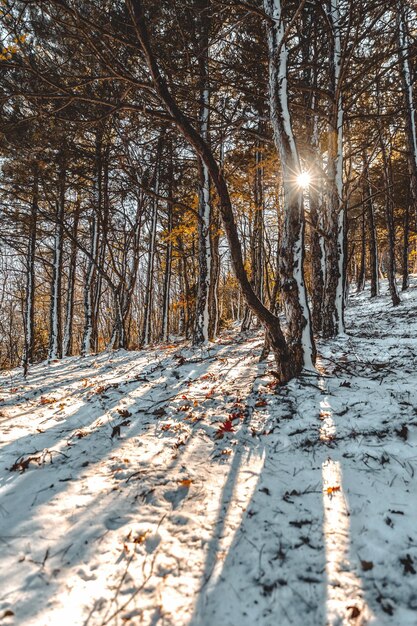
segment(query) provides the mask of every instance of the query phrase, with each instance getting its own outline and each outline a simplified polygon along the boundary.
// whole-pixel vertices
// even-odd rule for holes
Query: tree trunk
[[[35,292],[35,259],[36,237],[38,207],[39,185],[39,174],[37,165],[35,164],[33,170],[33,181],[32,200],[29,226],[27,256],[26,285],[24,325],[24,331],[25,337],[23,357],[22,361],[24,378],[27,376],[29,365],[33,362],[34,340],[34,314]]]
[[[366,220],[365,201],[362,205],[361,226],[361,237],[360,258],[359,269],[357,279],[357,291],[358,293],[363,291],[365,287],[366,275]]]
[[[77,237],[80,209],[80,203],[78,199],[74,212],[72,238],[71,240],[69,266],[67,289],[67,296],[65,316],[65,324],[64,329],[63,346],[62,350],[63,356],[69,356],[72,354],[73,344],[73,320],[74,298],[76,270],[77,254],[78,250],[77,243]]]
[[[146,346],[152,341],[151,326],[151,320],[153,301],[153,295],[154,269],[156,245],[158,210],[158,203],[157,196],[159,196],[161,159],[164,133],[166,131],[163,130],[158,141],[155,169],[154,184],[154,189],[155,195],[151,201],[151,219],[150,236],[148,254],[148,258],[146,282],[144,305],[144,314],[141,345]]]
[[[63,245],[64,221],[65,198],[66,186],[66,160],[62,157],[58,178],[58,196],[56,204],[56,215],[55,219],[56,223],[55,232],[53,262],[53,270],[51,292],[50,319],[50,340],[48,356],[50,360],[61,358],[62,354],[62,314],[61,310],[62,296],[62,267]]]
[[[366,198],[364,208],[366,212],[368,225],[369,241],[370,265],[371,291],[371,298],[379,296],[380,291],[379,286],[379,270],[378,247],[373,198],[372,197],[372,190],[370,182],[368,160],[366,150],[363,151],[363,175],[365,198]]]
[[[234,273],[239,283],[247,303],[265,326],[271,337],[271,342],[282,382],[286,382],[299,373],[303,363],[293,357],[293,353],[289,350],[278,318],[269,311],[261,302],[252,289],[244,266],[241,246],[235,221],[230,197],[227,184],[220,167],[208,145],[194,127],[184,112],[180,109],[171,93],[155,59],[150,43],[146,24],[146,20],[141,0],[126,0],[135,26],[135,30],[150,74],[156,94],[174,120],[177,127],[206,165],[219,198],[219,207],[225,232],[228,242]]]
[[[85,319],[81,351],[82,356],[86,356],[90,355],[94,345],[96,345],[97,321],[95,318],[95,284],[97,272],[96,267],[98,262],[100,229],[100,215],[102,207],[102,145],[103,131],[99,127],[96,132],[95,162],[94,167],[94,178],[90,235],[90,249],[91,253],[87,265],[87,269],[84,290],[84,309]]]
[[[280,157],[283,176],[284,194],[284,224],[280,260],[280,276],[289,328],[288,340],[292,364],[297,373],[304,367],[314,368],[315,350],[304,278],[304,219],[303,192],[297,184],[296,176],[301,172],[301,167],[292,129],[290,113],[288,107],[287,80],[287,51],[284,36],[285,32],[280,0],[264,0],[265,12],[275,22],[268,26],[270,111],[276,147]]]
[[[398,292],[396,280],[395,238],[395,230],[393,212],[392,181],[392,169],[389,155],[386,148],[385,138],[383,136],[381,126],[380,127],[380,136],[385,185],[387,190],[385,200],[385,211],[388,234],[388,266],[387,271],[389,287],[392,302],[394,306],[399,305],[401,301]]]
[[[161,340],[167,342],[169,338],[169,323],[170,301],[172,266],[173,244],[172,240],[173,220],[173,212],[174,208],[173,204],[173,165],[172,142],[170,142],[169,147],[168,185],[167,204],[167,239],[165,257],[165,266],[163,292],[162,321]]]
[[[417,132],[416,125],[412,74],[410,63],[411,43],[407,31],[407,24],[409,20],[406,12],[407,8],[407,3],[403,0],[398,0],[397,18],[398,40],[398,44],[400,67],[403,95],[405,107],[406,135],[408,150],[408,161],[415,220],[417,217]]]
[[[330,64],[330,89],[332,96],[332,111],[330,116],[328,138],[328,186],[326,220],[326,279],[323,320],[323,337],[332,337],[344,332],[345,271],[344,273],[345,224],[343,196],[343,118],[344,114],[341,87],[341,42],[339,0],[329,0],[328,7],[328,18],[332,30]]]
[[[406,291],[409,287],[409,269],[408,265],[409,253],[409,236],[410,208],[408,202],[405,209],[404,217],[403,236],[403,251],[402,274],[402,291]]]
[[[210,181],[208,166],[199,158],[199,173],[200,181],[198,215],[198,238],[199,244],[198,267],[198,280],[193,344],[198,345],[209,341],[210,311],[210,305],[209,301],[211,289],[211,239],[210,234],[211,216]],[[209,14],[210,0],[197,0],[198,36],[198,54],[200,98],[199,131],[204,142],[209,143],[209,101],[210,94],[209,71]]]

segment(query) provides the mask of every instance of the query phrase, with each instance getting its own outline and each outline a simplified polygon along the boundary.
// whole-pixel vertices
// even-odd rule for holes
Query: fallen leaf
[[[145,532],[140,534],[136,537],[134,538],[133,543],[138,544],[143,544],[146,538],[149,533],[149,531],[145,531]]]
[[[227,419],[226,421],[221,424],[216,433],[216,438],[222,438],[224,433],[229,432],[235,432],[233,425],[232,419]]]
[[[179,480],[178,483],[181,486],[189,488],[193,481],[192,479],[181,479],[183,480]]]
[[[264,399],[260,399],[255,403],[255,407],[263,407],[267,406],[267,401]]]
[[[111,435],[111,438],[113,438],[117,436],[120,436],[121,432],[120,431],[120,425],[117,425],[113,427]]]
[[[349,619],[353,619],[357,618],[361,614],[361,610],[356,606],[350,606],[348,607],[347,607],[350,612]]]
[[[56,399],[52,397],[50,398],[42,396],[41,396],[40,400],[40,404],[42,405],[46,405],[51,404],[57,401],[56,400]]]
[[[341,488],[339,487],[341,486],[331,486],[333,487],[328,487],[326,490],[327,494],[330,495],[336,492],[339,492]]]

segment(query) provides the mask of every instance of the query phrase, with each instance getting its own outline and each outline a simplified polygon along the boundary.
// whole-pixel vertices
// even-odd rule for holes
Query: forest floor
[[[25,382],[18,370],[2,374],[0,381],[0,624],[32,626],[152,626],[309,626],[367,624],[404,626],[417,624],[417,314],[417,278],[394,310],[386,294],[370,302],[368,292],[352,296],[347,314],[348,336],[319,344],[318,369],[282,387],[276,386],[273,361],[258,364],[262,334],[227,333],[207,349],[194,349],[184,343],[131,353],[123,351],[36,365]]]

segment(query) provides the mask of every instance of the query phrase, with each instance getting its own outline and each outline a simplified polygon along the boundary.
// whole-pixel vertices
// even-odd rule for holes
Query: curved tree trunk
[[[262,322],[268,332],[282,382],[287,381],[299,374],[304,364],[288,346],[282,331],[279,319],[265,307],[256,295],[250,283],[244,266],[241,246],[235,221],[230,197],[227,184],[220,167],[208,145],[191,123],[188,118],[178,106],[169,89],[165,80],[162,75],[151,48],[142,4],[141,0],[126,0],[135,25],[135,30],[151,76],[156,93],[184,137],[191,145],[207,167],[219,199],[219,207],[225,232],[228,242],[234,273],[239,283],[247,304]]]

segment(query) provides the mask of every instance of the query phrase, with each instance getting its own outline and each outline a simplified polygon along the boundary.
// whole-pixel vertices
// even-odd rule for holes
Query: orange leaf
[[[57,401],[56,400],[55,398],[49,398],[42,396],[40,399],[40,404],[43,405],[51,404]]]
[[[183,479],[177,482],[181,486],[189,488],[188,487],[194,482],[190,479]]]
[[[330,495],[336,492],[339,492],[341,488],[339,487],[341,486],[335,486],[331,487],[328,487],[326,491],[328,495]]]

